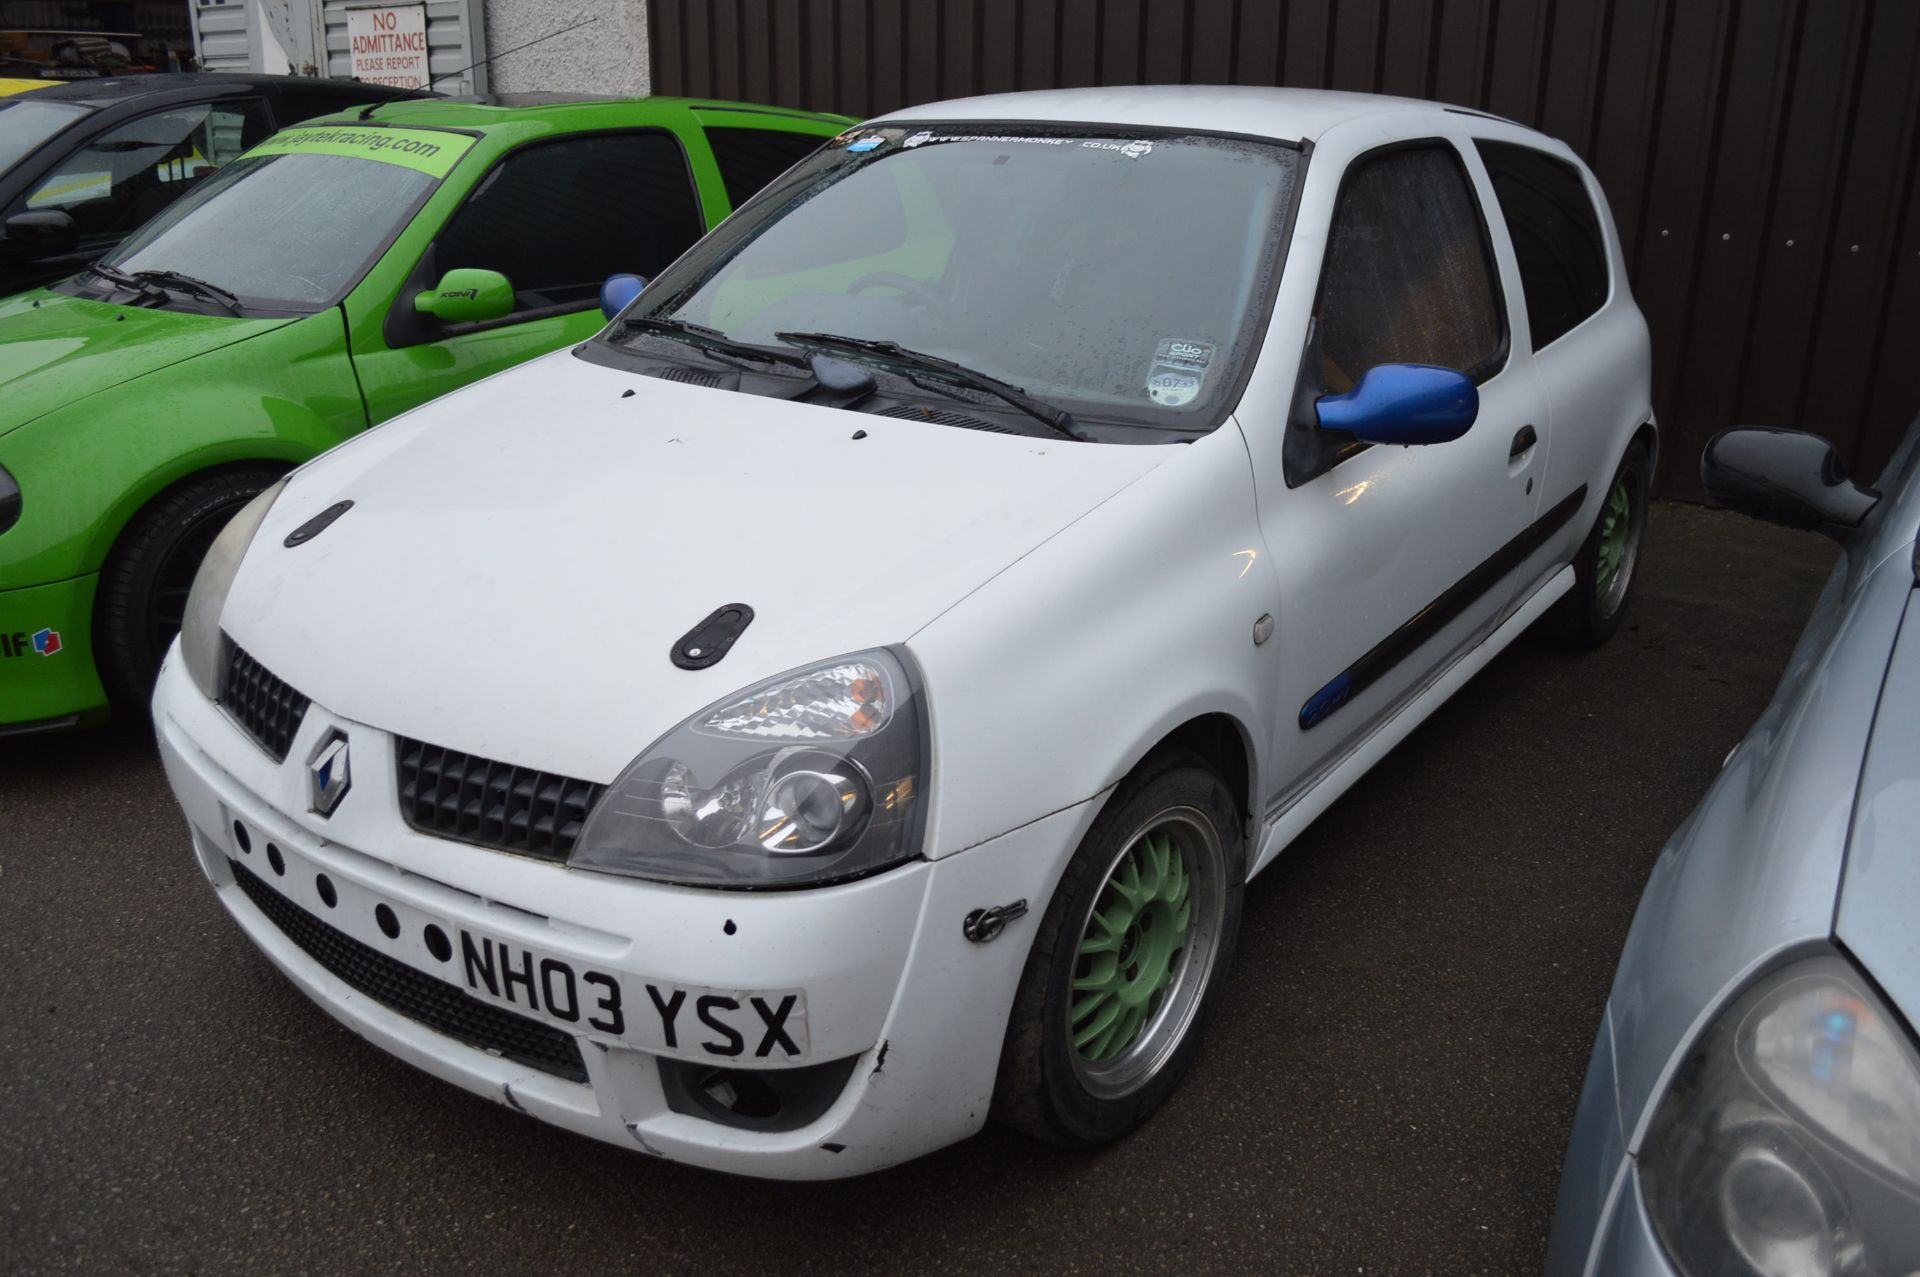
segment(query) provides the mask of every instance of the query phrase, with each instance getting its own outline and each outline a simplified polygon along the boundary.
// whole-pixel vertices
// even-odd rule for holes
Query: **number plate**
[[[808,1044],[805,995],[803,990],[731,991],[686,986],[621,975],[541,953],[464,928],[455,928],[459,939],[455,956],[465,988],[483,999],[536,1015],[566,1028],[613,1037],[653,1052],[701,1058],[796,1062],[806,1059]]]

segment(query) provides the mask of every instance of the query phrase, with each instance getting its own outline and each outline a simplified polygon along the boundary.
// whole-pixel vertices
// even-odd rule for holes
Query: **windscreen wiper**
[[[797,353],[735,340],[719,330],[679,318],[642,316],[628,318],[622,321],[623,330],[636,330],[682,342],[736,363],[746,361],[783,364],[799,368],[808,368],[805,357]]]
[[[242,314],[242,306],[237,295],[219,286],[173,270],[149,269],[134,272],[128,277],[136,281],[157,285],[163,288],[199,296],[223,306],[236,316]]]
[[[826,333],[781,331],[775,333],[776,338],[796,345],[809,346],[851,354],[863,354],[915,368],[943,379],[998,398],[1032,417],[1062,436],[1081,442],[1092,442],[1093,438],[1079,427],[1069,412],[1028,394],[1024,389],[945,358],[906,348],[888,340],[853,337]]]
[[[100,277],[119,287],[127,289],[156,300],[164,300],[164,291],[140,278],[99,262],[89,264],[86,272]]]

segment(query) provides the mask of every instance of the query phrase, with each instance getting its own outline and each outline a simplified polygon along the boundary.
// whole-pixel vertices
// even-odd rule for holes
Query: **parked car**
[[[1235,947],[1244,881],[1518,633],[1546,615],[1578,643],[1604,641],[1628,602],[1654,459],[1646,335],[1596,183],[1567,147],[1504,120],[1412,101],[1282,89],[1150,88],[1009,95],[918,107],[849,131],[771,186],[650,284],[599,337],[459,392],[325,456],[262,493],[214,541],[153,703],[163,755],[203,869],[241,927],[299,987],[373,1043],[446,1079],[570,1130],[705,1167],[800,1179],[867,1172],[963,1138],[993,1114],[1045,1138],[1085,1146],[1124,1135],[1165,1099],[1190,1059]]]
[[[67,82],[15,81],[40,86],[0,100],[0,296],[60,279],[85,267],[244,150],[280,128],[355,105],[397,97],[408,91],[338,80],[239,74],[153,74]]]
[[[1920,822],[1920,621],[1916,621],[1916,533],[1920,531],[1920,433],[1911,431],[1874,489],[1852,482],[1827,441],[1795,431],[1743,428],[1715,437],[1701,462],[1706,490],[1722,503],[1763,520],[1830,534],[1844,549],[1770,703],[1657,861],[1628,936],[1586,1078],[1562,1180],[1548,1266],[1551,1273],[1748,1274],[1901,1274],[1920,1271],[1920,1059],[1913,1028],[1920,1013],[1920,863],[1912,851]]]
[[[0,634],[52,635],[59,660],[0,661],[0,732],[73,726],[104,717],[111,698],[143,707],[203,552],[229,516],[294,465],[367,427],[517,362],[591,336],[604,322],[595,304],[609,272],[657,272],[762,183],[846,124],[846,120],[721,103],[563,98],[546,101],[401,102],[283,132],[239,158],[80,277],[0,303]]]

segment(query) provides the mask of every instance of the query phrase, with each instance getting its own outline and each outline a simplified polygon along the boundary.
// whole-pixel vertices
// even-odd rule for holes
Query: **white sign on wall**
[[[347,13],[352,78],[368,83],[405,88],[426,88],[429,81],[425,4],[351,8]]]

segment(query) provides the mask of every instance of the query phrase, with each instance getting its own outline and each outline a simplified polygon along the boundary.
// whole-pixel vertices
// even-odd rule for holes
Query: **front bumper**
[[[965,852],[826,889],[757,893],[694,890],[620,879],[423,835],[405,826],[397,807],[390,737],[311,706],[283,763],[277,763],[192,684],[175,656],[162,669],[153,707],[162,756],[203,870],[236,922],[300,989],[361,1036],[428,1072],[553,1124],[623,1146],[714,1169],[789,1179],[831,1178],[875,1170],[930,1151],[977,1131],[987,1115],[1008,1009],[1040,909],[985,945],[966,941],[960,924],[970,910],[1022,898],[1044,902],[1096,806],[1087,802]],[[721,1068],[796,1086],[816,1094],[798,1124],[751,1127],[690,1102],[689,1084]],[[309,811],[307,761],[335,729],[347,732],[353,752],[352,787],[329,819]],[[493,989],[480,950],[496,944],[502,973],[518,962],[522,975]],[[767,1012],[802,994],[773,1034]],[[507,1015],[509,1039],[477,1022]]]
[[[1656,1234],[1643,1199],[1633,1160],[1628,1154],[1617,1107],[1617,1080],[1611,1009],[1609,1005],[1598,1035],[1579,1103],[1561,1182],[1545,1270],[1552,1277],[1583,1277],[1600,1274],[1640,1274],[1679,1277]]]
[[[92,609],[98,576],[91,574],[56,583],[0,591],[0,734],[78,726],[105,720],[108,700],[95,668],[92,646]]]

